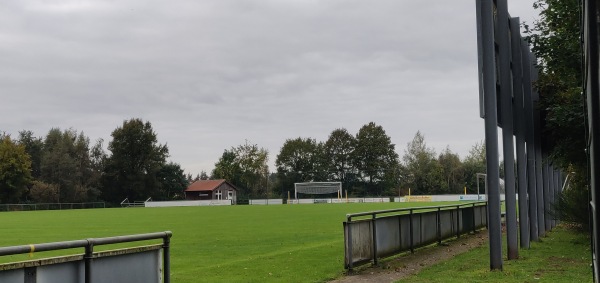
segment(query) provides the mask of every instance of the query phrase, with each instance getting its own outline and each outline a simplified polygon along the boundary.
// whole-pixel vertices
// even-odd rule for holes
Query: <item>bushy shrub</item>
[[[584,176],[583,178],[581,174],[576,174],[570,181],[569,186],[566,186],[564,191],[560,194],[558,200],[551,210],[551,214],[562,221],[574,224],[584,230],[589,230],[590,218],[589,201],[590,203],[590,194],[589,187]]]

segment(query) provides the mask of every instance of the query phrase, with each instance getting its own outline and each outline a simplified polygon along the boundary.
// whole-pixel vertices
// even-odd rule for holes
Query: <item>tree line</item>
[[[537,68],[539,72],[539,76],[534,86],[540,94],[539,107],[541,115],[542,152],[555,167],[559,167],[569,175],[571,189],[563,191],[557,202],[551,209],[554,217],[560,217],[561,220],[579,224],[584,228],[589,228],[590,220],[589,206],[581,204],[588,203],[591,197],[590,186],[589,150],[588,143],[589,135],[586,122],[587,108],[583,88],[584,82],[583,51],[581,47],[582,15],[581,4],[576,0],[536,0],[533,5],[539,13],[539,19],[531,25],[524,25],[532,51],[537,58]]]
[[[240,189],[238,193],[239,198],[252,197],[287,197],[288,192],[294,192],[294,183],[303,182],[338,181],[353,196],[379,196],[406,195],[410,188],[412,194],[449,194],[464,193],[465,187],[469,193],[475,193],[477,188],[477,173],[485,173],[485,147],[483,143],[475,144],[466,158],[462,159],[448,148],[439,154],[426,145],[425,138],[419,131],[408,145],[401,160],[394,145],[382,126],[371,122],[362,126],[354,136],[343,128],[333,130],[326,141],[318,141],[313,138],[292,138],[285,141],[275,159],[275,173],[270,173],[268,166],[268,150],[247,142],[242,145],[225,150],[215,165],[210,177],[227,179]]]
[[[365,125],[354,135],[343,128],[333,130],[325,142],[301,137],[286,140],[275,159],[276,172],[272,173],[268,167],[269,154],[267,150],[249,142],[225,150],[216,163],[210,175],[204,171],[194,177],[190,174],[186,174],[179,164],[167,161],[169,150],[166,144],[159,144],[151,123],[136,118],[125,121],[111,133],[112,140],[108,144],[108,153],[104,150],[102,138],[92,144],[86,135],[73,129],[62,130],[54,127],[43,137],[35,137],[31,131],[22,130],[16,139],[7,134],[0,134],[0,203],[39,203],[104,201],[117,204],[126,198],[132,201],[150,198],[154,200],[172,200],[183,199],[183,191],[191,182],[201,179],[226,179],[239,189],[238,198],[287,197],[288,191],[293,191],[295,182],[326,181],[340,181],[351,196],[373,196],[407,194],[410,188],[414,194],[462,193],[465,186],[471,192],[476,192],[476,174],[485,171],[485,149],[483,144],[476,144],[464,160],[447,148],[438,155],[432,148],[427,147],[424,137],[419,131],[409,144],[401,161],[391,140],[382,127],[372,122]]]
[[[37,137],[30,131],[24,130],[14,139],[6,133],[0,134],[0,203],[42,203],[106,201],[112,203],[118,203],[127,198],[132,201],[137,200],[144,200],[150,197],[157,200],[179,199],[189,182],[179,164],[165,161],[169,155],[168,146],[157,143],[157,137],[150,123],[137,119],[131,119],[123,122],[122,126],[116,128],[111,134],[112,138],[108,145],[109,154],[104,151],[102,138],[92,144],[86,135],[73,129],[62,130],[58,128],[51,129],[44,138]]]

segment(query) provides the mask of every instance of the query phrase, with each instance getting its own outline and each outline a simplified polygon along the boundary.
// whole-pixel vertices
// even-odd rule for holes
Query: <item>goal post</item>
[[[303,194],[330,194],[337,193],[337,197],[338,199],[342,197],[342,186],[341,182],[306,182],[302,183],[294,183],[295,189],[295,199],[298,200],[298,193]]]

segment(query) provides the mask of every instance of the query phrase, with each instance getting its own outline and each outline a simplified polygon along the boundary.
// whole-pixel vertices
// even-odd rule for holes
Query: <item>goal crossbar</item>
[[[295,183],[295,198],[298,199],[298,193],[309,194],[327,194],[338,193],[338,196],[341,196],[342,190],[341,182],[307,182],[303,183]]]

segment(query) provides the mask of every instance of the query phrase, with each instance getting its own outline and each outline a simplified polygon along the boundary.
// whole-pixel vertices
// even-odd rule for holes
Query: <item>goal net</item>
[[[295,183],[295,198],[298,199],[298,193],[303,194],[330,194],[337,193],[339,199],[342,194],[342,187],[341,182],[307,182],[303,183]]]

